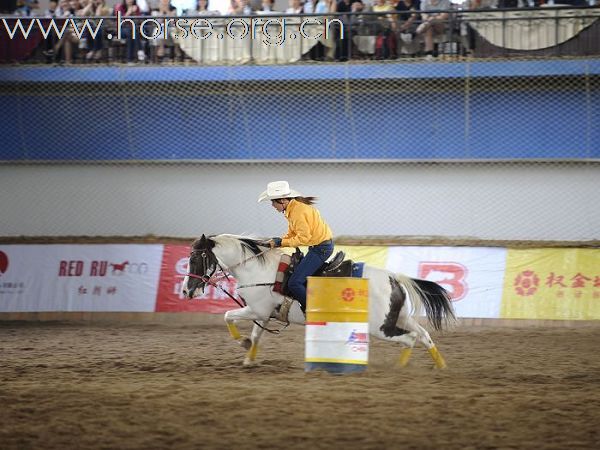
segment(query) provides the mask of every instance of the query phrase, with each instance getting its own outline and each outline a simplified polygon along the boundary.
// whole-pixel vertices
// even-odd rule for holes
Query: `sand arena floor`
[[[316,449],[595,449],[600,448],[600,327],[578,328],[462,328],[434,336],[450,367],[444,371],[433,370],[427,351],[419,348],[405,369],[395,367],[399,347],[378,341],[372,343],[369,369],[366,373],[340,376],[303,372],[303,327],[292,327],[278,337],[265,335],[259,355],[260,365],[242,368],[243,350],[228,337],[224,325],[184,325],[48,323],[0,322],[0,449]]]

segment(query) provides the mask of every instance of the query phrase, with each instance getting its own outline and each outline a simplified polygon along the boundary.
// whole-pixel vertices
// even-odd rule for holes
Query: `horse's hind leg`
[[[418,341],[427,349],[435,364],[436,368],[441,369],[446,368],[446,363],[444,359],[434,343],[426,329],[419,324],[414,318],[410,317],[406,319],[405,324],[406,328],[410,329],[416,333]]]
[[[373,334],[380,339],[403,344],[405,346],[400,355],[398,363],[402,367],[407,365],[417,338],[418,334],[415,330],[411,330],[404,326],[398,327],[398,321],[402,312],[406,310],[406,295],[403,288],[395,278],[389,277],[391,290],[389,293],[389,307],[386,313],[380,312],[381,317],[374,318],[376,323],[383,324],[377,328],[373,327]]]

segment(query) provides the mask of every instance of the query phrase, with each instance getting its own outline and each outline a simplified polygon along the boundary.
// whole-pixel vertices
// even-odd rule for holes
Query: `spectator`
[[[197,0],[195,9],[187,10],[187,15],[192,16],[200,16],[217,15],[221,14],[216,10],[211,10],[210,7],[209,0]]]
[[[258,10],[259,14],[266,14],[275,13],[276,11],[274,8],[274,0],[262,0],[261,6]]]
[[[230,3],[229,7],[227,11],[227,15],[241,15],[242,13],[242,8],[241,3],[237,0],[231,0]]]
[[[138,25],[135,21],[133,25],[127,22],[121,25],[121,34],[126,42],[126,59],[129,64],[134,64],[136,54],[137,52],[137,59],[141,61],[145,61],[145,55],[140,45],[140,39]],[[114,12],[116,16],[119,12],[122,18],[125,17],[135,17],[141,15],[141,11],[137,4],[137,0],[122,0],[122,2],[115,5]]]
[[[249,16],[253,14],[254,12],[249,0],[239,0],[240,10],[240,14],[242,15]]]
[[[57,42],[57,38],[54,33],[50,33],[46,39],[44,39],[44,49],[42,53],[46,56],[46,62],[48,63],[52,62],[52,58],[54,54],[54,47]],[[56,18],[56,13],[58,8],[58,4],[57,0],[50,0],[48,4],[48,8],[44,12],[44,17],[48,19]]]
[[[33,11],[39,8],[38,0],[17,0],[16,5],[16,9],[14,10],[14,14],[20,16],[29,17],[33,15]]]
[[[312,12],[320,14],[326,14],[330,12],[335,12],[336,4],[334,0],[315,0],[314,4],[311,4]],[[316,44],[311,48],[309,55],[311,60],[322,61],[326,58],[326,47],[321,40],[317,40]]]
[[[65,31],[61,39],[59,39],[53,49],[53,56],[59,61],[63,61],[70,65],[73,61],[73,52],[79,41],[74,31],[70,25]],[[77,11],[81,9],[78,0],[61,0],[57,11],[55,9],[56,17],[65,20],[76,16]],[[62,28],[62,21],[56,25]]]
[[[396,36],[395,32],[396,24],[395,16],[388,14],[382,14],[377,17],[375,52],[375,59],[381,59],[396,58]],[[394,11],[394,6],[385,0],[377,0],[373,8],[373,12],[382,13]]]
[[[355,18],[343,13],[359,12],[363,10],[364,6],[361,0],[338,0],[336,7],[336,11],[342,15],[339,18],[342,22],[344,24],[342,37],[340,32],[339,25],[331,28],[336,41],[335,59],[339,61],[346,61],[351,57],[352,43],[352,27],[355,23]]]
[[[159,29],[154,29],[150,35],[158,36],[152,40],[152,46],[155,50],[152,55],[154,62],[162,62],[165,56],[165,48],[168,46],[171,51],[171,59],[175,60],[175,49],[172,38],[168,33],[168,29],[164,30],[163,25],[164,22],[162,18],[174,17],[178,14],[176,8],[171,4],[170,0],[159,0],[158,8],[152,11],[152,16],[159,18],[158,20],[161,24]],[[167,37],[165,38],[165,30],[167,34]]]
[[[399,0],[394,9],[399,12],[397,17],[399,26],[398,27],[398,53],[404,53],[412,56],[416,53],[415,44],[415,39],[417,24],[419,18],[420,4],[420,0]]]
[[[300,14],[304,13],[303,6],[300,0],[289,0],[289,6],[284,13],[289,14]]]
[[[416,31],[417,35],[424,36],[425,44],[425,51],[426,59],[431,59],[435,56],[434,53],[434,37],[436,36],[443,35],[446,31],[448,18],[449,16],[447,12],[443,12],[451,9],[450,2],[449,0],[422,0],[421,5],[421,9],[423,21],[417,28]],[[442,12],[430,12],[428,11],[442,10]]]

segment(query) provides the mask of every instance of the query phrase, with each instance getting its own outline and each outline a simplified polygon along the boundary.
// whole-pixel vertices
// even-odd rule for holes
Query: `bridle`
[[[243,304],[234,296],[228,291],[220,286],[217,281],[224,278],[230,280],[228,274],[212,251],[208,249],[193,249],[190,254],[190,260],[196,254],[200,253],[202,260],[203,268],[208,268],[210,263],[209,257],[206,252],[211,253],[215,260],[215,265],[210,275],[197,275],[193,274],[188,271],[185,275],[191,278],[199,279],[203,282],[223,292],[237,304],[241,308],[247,306],[247,303],[243,297],[238,294],[239,298],[242,300]],[[268,248],[260,253],[252,255],[238,263],[229,267],[229,270],[242,265],[248,261],[264,254],[272,249]],[[267,328],[260,324],[255,319],[253,323],[265,331],[274,334],[278,334],[289,325],[289,321],[283,328],[276,330]],[[239,285],[238,289],[261,286],[273,286],[275,283],[254,283],[256,284]],[[217,270],[217,266],[223,275],[216,277],[214,275]]]

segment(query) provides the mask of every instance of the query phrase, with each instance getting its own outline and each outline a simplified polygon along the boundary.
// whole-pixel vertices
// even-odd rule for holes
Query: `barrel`
[[[305,371],[324,370],[331,373],[349,373],[365,371],[368,363],[369,333],[368,324],[368,280],[360,278],[334,277],[308,277],[307,284],[307,296],[305,346]]]

